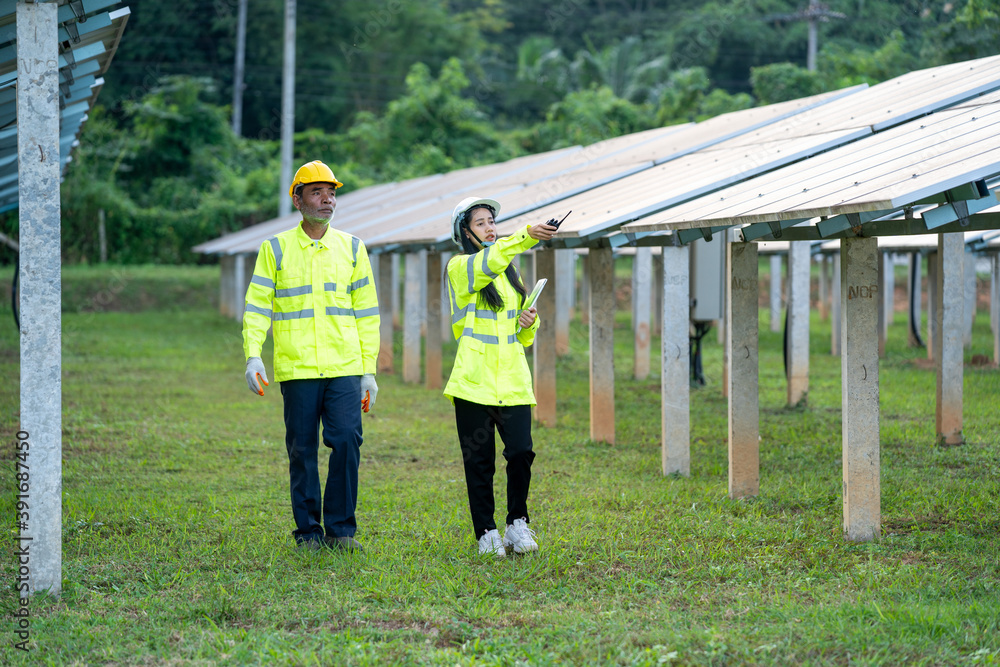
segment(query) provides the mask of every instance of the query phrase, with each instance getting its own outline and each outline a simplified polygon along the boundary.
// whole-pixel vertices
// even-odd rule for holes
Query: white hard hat
[[[484,206],[491,208],[493,211],[494,219],[499,213],[500,209],[500,205],[496,200],[485,198],[468,197],[462,200],[455,208],[452,215],[452,240],[460,249],[462,246],[460,225],[467,211],[477,207]]]

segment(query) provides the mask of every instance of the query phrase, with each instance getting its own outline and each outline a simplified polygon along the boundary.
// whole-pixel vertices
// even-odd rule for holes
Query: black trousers
[[[324,534],[335,537],[354,536],[356,531],[355,513],[358,489],[358,475],[362,429],[359,376],[347,376],[338,378],[292,380],[279,383],[284,402],[284,418],[286,429],[286,449],[288,455],[292,512],[296,527],[293,534],[297,542],[322,539]],[[325,490],[321,497],[318,462],[319,429],[322,422],[323,444],[330,450]]]
[[[531,465],[535,456],[532,449],[531,426],[531,409],[530,405],[506,406],[485,406],[455,397],[456,424],[463,458],[470,510],[476,539],[497,527],[494,518],[495,505],[493,490],[496,449],[495,434],[499,433],[504,445],[503,455],[507,462],[507,526],[520,517],[529,520],[527,505],[531,476]]]

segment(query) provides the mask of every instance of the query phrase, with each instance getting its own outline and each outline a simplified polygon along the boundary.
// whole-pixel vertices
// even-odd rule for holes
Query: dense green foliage
[[[372,3],[331,3],[324,0],[298,0],[296,60],[296,162],[323,158],[351,188],[490,162],[670,124],[699,120],[730,111],[863,83],[875,83],[914,69],[994,54],[1000,25],[1000,0],[929,3],[922,0],[832,0],[826,5],[845,16],[820,24],[818,71],[804,70],[807,24],[794,16],[806,0],[746,0],[611,2],[604,0],[568,0],[540,5],[532,0],[384,0]],[[97,212],[105,211],[110,262],[197,262],[192,245],[275,215],[280,194],[278,153],[284,0],[249,1],[242,137],[230,130],[237,0],[130,1],[130,22],[107,77],[98,108],[87,123],[63,185],[65,260],[98,261]],[[16,212],[0,217],[0,231],[17,236]],[[0,264],[14,256],[0,247]]]
[[[787,409],[780,334],[770,332],[768,309],[760,310],[760,495],[740,502],[727,497],[727,403],[721,392],[721,347],[712,334],[705,338],[706,385],[691,395],[691,477],[661,475],[658,353],[648,380],[632,379],[634,341],[627,312],[620,312],[615,329],[615,446],[588,440],[588,336],[577,317],[570,328],[571,354],[558,359],[558,426],[535,429],[531,509],[540,552],[495,563],[478,557],[469,519],[452,406],[439,392],[400,381],[402,332],[396,332],[396,374],[380,374],[378,405],[365,419],[358,515],[362,556],[297,552],[292,546],[281,402],[277,385],[254,397],[244,383],[239,324],[206,307],[147,310],[102,300],[63,315],[62,597],[31,599],[27,653],[15,649],[14,619],[7,615],[0,665],[25,665],[636,665],[995,665],[1000,659],[1000,418],[996,369],[967,365],[964,393],[966,445],[935,447],[935,376],[924,351],[906,347],[906,319],[898,312],[880,368],[882,535],[867,544],[842,539],[840,358],[829,355],[830,323],[812,314],[809,406]],[[73,266],[64,271],[64,290],[94,294],[95,283],[124,296],[142,282],[158,295],[182,282],[216,295],[219,272],[212,267],[107,268]],[[0,371],[11,387],[0,394],[0,430],[17,431],[18,334],[8,319],[0,328]],[[7,445],[0,485],[0,515],[6,519],[0,581],[15,579],[13,447]],[[991,351],[988,315],[980,311],[968,356]],[[498,455],[497,498],[503,507],[503,459]],[[4,610],[15,608],[12,586],[1,595]],[[446,370],[456,350],[453,342],[445,347]]]

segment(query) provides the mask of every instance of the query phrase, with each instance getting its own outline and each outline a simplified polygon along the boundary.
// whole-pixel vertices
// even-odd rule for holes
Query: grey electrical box
[[[698,322],[710,321],[723,319],[725,277],[725,254],[726,247],[724,234],[714,234],[711,240],[699,239],[690,244],[690,270],[691,320]]]

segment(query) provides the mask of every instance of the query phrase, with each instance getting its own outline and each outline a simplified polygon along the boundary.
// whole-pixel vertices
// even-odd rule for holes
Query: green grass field
[[[829,324],[813,316],[809,406],[786,410],[780,336],[769,332],[767,309],[761,310],[761,496],[744,502],[727,499],[726,401],[720,392],[721,354],[714,332],[706,336],[705,367],[709,385],[692,393],[691,477],[661,476],[657,339],[651,379],[634,381],[628,313],[619,313],[616,341],[617,445],[588,441],[587,329],[573,321],[573,354],[558,360],[558,427],[535,429],[536,462],[530,504],[540,552],[495,563],[476,554],[450,403],[437,392],[402,384],[399,375],[380,375],[378,405],[365,419],[358,536],[368,549],[363,555],[299,552],[292,547],[280,395],[275,384],[259,399],[245,388],[239,323],[220,317],[211,305],[217,290],[216,269],[180,269],[191,306],[117,312],[105,307],[69,310],[63,315],[63,595],[31,601],[29,653],[14,649],[14,519],[13,436],[18,424],[18,337],[8,313],[0,318],[0,424],[5,442],[0,480],[4,630],[0,635],[0,664],[9,665],[553,665],[952,665],[1000,663],[1000,371],[967,364],[965,375],[965,446],[945,449],[934,445],[935,378],[924,351],[906,348],[904,318],[898,315],[880,372],[883,535],[875,543],[851,544],[841,537],[840,359],[829,355]],[[987,314],[979,313],[972,354],[992,355]],[[85,277],[68,270],[65,280],[105,284],[108,274]],[[498,460],[497,491],[503,506],[503,459]],[[164,269],[160,295],[178,285]],[[85,302],[94,289],[71,284]]]

